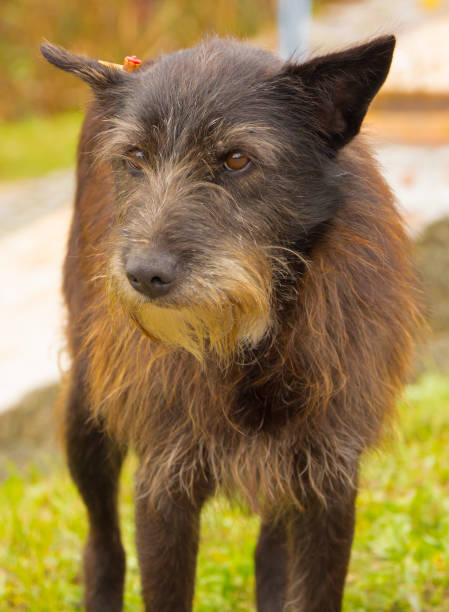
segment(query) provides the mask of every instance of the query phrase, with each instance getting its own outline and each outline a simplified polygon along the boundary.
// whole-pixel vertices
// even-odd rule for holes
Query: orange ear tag
[[[98,60],[99,63],[114,69],[123,70],[127,72],[134,72],[142,65],[142,60],[138,59],[135,55],[131,56],[126,56],[122,65],[101,60]]]
[[[140,68],[142,61],[139,59],[134,55],[132,56],[126,56],[123,63],[123,70],[124,70],[128,72],[133,72]]]

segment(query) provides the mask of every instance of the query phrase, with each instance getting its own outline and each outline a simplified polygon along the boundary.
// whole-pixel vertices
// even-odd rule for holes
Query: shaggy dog
[[[137,545],[146,611],[187,612],[192,609],[201,506],[218,489],[241,500],[261,516],[262,526],[256,552],[257,609],[261,612],[339,612],[353,537],[358,468],[361,453],[377,441],[384,422],[389,419],[407,372],[418,313],[414,275],[409,258],[409,243],[391,194],[358,134],[366,110],[388,74],[395,41],[388,35],[347,50],[301,63],[284,62],[270,53],[231,40],[209,39],[191,49],[164,55],[130,73],[114,65],[75,55],[48,43],[41,48],[46,60],[86,81],[95,93],[79,142],[76,203],[64,271],[64,292],[69,313],[68,340],[72,361],[66,404],[66,444],[70,469],[88,510],[90,529],[85,555],[86,606],[90,612],[121,611],[125,564],[117,511],[117,480],[127,445],[134,448],[140,460],[136,489]]]

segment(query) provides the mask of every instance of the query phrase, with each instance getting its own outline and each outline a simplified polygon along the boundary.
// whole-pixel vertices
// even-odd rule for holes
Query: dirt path
[[[65,205],[70,207],[73,196],[74,188],[74,173],[72,169],[53,172],[43,177],[0,183],[0,212],[1,216],[0,233],[0,240],[9,235],[17,229],[22,228]]]

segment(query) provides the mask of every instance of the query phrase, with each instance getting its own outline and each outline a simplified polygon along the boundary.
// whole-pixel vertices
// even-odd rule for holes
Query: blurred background
[[[414,376],[401,409],[399,432],[384,458],[366,461],[355,548],[348,584],[346,610],[449,611],[449,467],[446,450],[449,438],[449,0],[213,0],[64,0],[2,0],[0,7],[0,260],[2,275],[0,333],[0,512],[7,518],[0,523],[0,598],[9,610],[68,610],[80,608],[78,563],[85,526],[81,505],[63,468],[52,416],[57,393],[63,343],[64,311],[60,294],[61,269],[73,200],[76,142],[90,91],[80,81],[47,65],[38,52],[44,38],[77,52],[121,64],[125,54],[146,59],[193,44],[209,33],[243,38],[256,45],[301,58],[343,47],[382,33],[396,33],[398,42],[390,75],[365,119],[365,132],[397,197],[415,244],[417,264],[423,280],[429,324],[429,340],[420,349]],[[232,509],[221,508],[205,516],[204,555],[200,558],[198,610],[252,610],[252,548],[257,522]],[[127,518],[124,535],[132,542],[131,467],[126,470],[122,511]],[[131,556],[126,610],[140,609],[135,557]],[[47,581],[50,574],[62,582]]]

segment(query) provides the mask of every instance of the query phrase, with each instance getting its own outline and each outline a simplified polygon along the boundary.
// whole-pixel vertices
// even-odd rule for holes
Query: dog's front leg
[[[156,507],[147,499],[143,484],[137,486],[136,503],[136,542],[142,582],[142,591],[146,612],[190,612],[192,607],[198,546],[201,508],[207,496],[206,490],[202,490],[195,498],[195,503],[184,494],[164,495],[163,499],[159,499]]]
[[[342,604],[344,586],[349,560],[354,531],[356,490],[350,489],[343,492],[336,492],[334,497],[328,497],[326,508],[318,501],[309,503],[304,512],[299,512],[289,520],[288,529],[289,565],[287,602],[284,608],[285,612],[340,612]]]
[[[287,573],[287,554],[285,525],[279,520],[271,523],[267,522],[262,524],[255,554],[256,592],[257,612],[280,612],[284,610]]]

